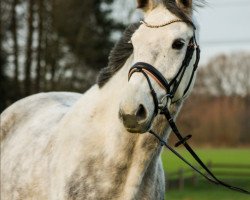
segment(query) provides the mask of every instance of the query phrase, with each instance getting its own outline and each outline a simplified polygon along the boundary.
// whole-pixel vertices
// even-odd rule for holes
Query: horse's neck
[[[54,156],[57,163],[61,160],[64,165],[68,165],[62,173],[69,177],[73,172],[79,161],[87,161],[94,158],[99,163],[98,166],[102,167],[105,174],[105,165],[108,169],[109,174],[111,167],[119,178],[121,172],[126,175],[122,181],[124,199],[132,199],[133,194],[137,193],[138,188],[143,180],[148,179],[156,172],[156,167],[158,163],[161,149],[158,142],[153,136],[148,133],[140,134],[136,134],[127,132],[118,116],[119,110],[119,105],[122,97],[126,95],[124,86],[127,84],[127,74],[131,64],[130,58],[123,67],[112,77],[110,81],[100,88],[96,85],[86,92],[83,96],[74,106],[61,123],[57,143],[57,152]],[[163,118],[156,120],[160,125],[157,131],[162,137],[166,127],[166,123]],[[150,176],[145,174],[149,171],[153,172]]]
[[[111,159],[117,156],[117,154],[121,155],[125,153],[128,157],[133,152],[140,152],[142,154],[146,153],[150,156],[151,152],[153,155],[158,149],[158,142],[153,137],[147,133],[143,134],[135,134],[127,132],[118,116],[119,110],[119,105],[123,96],[125,95],[125,86],[127,83],[127,75],[131,65],[132,55],[120,70],[101,88],[96,85],[91,88],[77,103],[72,110],[65,121],[66,121],[65,126],[70,127],[76,131],[91,132],[91,135],[84,133],[80,135],[83,137],[88,137],[87,140],[93,140],[94,146],[98,143],[107,156]],[[160,126],[159,130],[162,135],[164,131],[166,122],[162,121],[163,126]]]
[[[101,126],[106,127],[101,130],[103,135],[106,139],[105,145],[103,150],[106,154],[105,157],[117,166],[126,166],[128,169],[126,177],[124,181],[124,190],[122,195],[124,199],[131,199],[134,193],[137,193],[138,187],[145,178],[145,174],[147,170],[151,170],[155,171],[155,167],[158,163],[158,159],[160,154],[161,147],[160,149],[157,139],[156,141],[149,133],[141,134],[128,133],[118,116],[120,103],[122,99],[126,94],[125,87],[128,82],[127,75],[129,70],[132,65],[130,57],[123,67],[117,73],[100,91],[100,98],[103,101],[98,106],[98,110],[102,110],[96,118],[97,122],[103,119]]]
[[[126,95],[125,91],[125,87],[128,81],[128,72],[132,64],[133,55],[132,54],[123,67],[101,88],[96,85],[86,92],[80,100],[76,104],[65,120],[65,129],[69,128],[78,134],[91,142],[96,146],[99,145],[105,153],[107,157],[113,158],[118,155],[127,154],[123,156],[129,156],[134,152],[140,152],[141,155],[145,153],[145,156],[149,155],[149,157],[159,150],[157,141],[153,136],[148,133],[142,134],[135,134],[127,132],[118,116],[119,110],[119,105],[122,99]],[[167,134],[167,124],[165,119],[162,115],[155,118],[153,129],[159,133],[161,137],[166,138],[169,132]],[[70,132],[70,137],[72,137],[72,131]],[[88,132],[92,134],[86,134],[83,132]],[[178,107],[173,109],[179,110]]]

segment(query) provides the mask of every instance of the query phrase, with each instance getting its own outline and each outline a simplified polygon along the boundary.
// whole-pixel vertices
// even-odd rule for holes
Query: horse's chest
[[[128,170],[128,166],[124,163],[112,164],[104,164],[101,158],[92,158],[87,161],[82,162],[77,168],[68,181],[66,185],[67,189],[66,190],[68,198],[66,199],[76,199],[74,200],[83,199],[89,199],[87,200],[96,199],[117,199],[120,194],[125,183]]]
[[[147,177],[144,177],[139,173],[132,176],[132,181],[130,174],[132,169],[129,163],[123,162],[119,162],[107,164],[103,163],[101,158],[93,158],[81,163],[72,175],[68,181],[66,185],[66,199],[77,200],[83,199],[86,200],[106,200],[129,199],[127,200],[142,199],[141,197],[148,199],[155,199],[155,194],[156,190],[161,193],[161,189],[157,188],[158,178],[162,176],[162,174],[157,174],[157,172],[148,174]],[[143,180],[143,184],[141,185],[141,180]],[[155,185],[150,184],[155,182]],[[139,182],[140,184],[134,184]]]

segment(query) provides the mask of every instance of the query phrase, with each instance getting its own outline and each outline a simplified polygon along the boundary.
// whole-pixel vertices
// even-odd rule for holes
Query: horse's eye
[[[172,46],[173,49],[175,49],[179,50],[183,48],[185,43],[184,40],[180,39],[176,39],[173,43]]]

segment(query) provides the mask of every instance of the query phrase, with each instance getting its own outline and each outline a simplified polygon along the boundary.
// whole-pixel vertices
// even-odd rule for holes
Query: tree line
[[[43,91],[60,90],[66,90],[84,92],[94,81],[98,70],[106,66],[109,52],[114,43],[112,36],[113,31],[119,31],[124,28],[123,24],[117,22],[110,17],[112,0],[99,0],[89,1],[73,0],[69,1],[63,0],[1,0],[0,7],[1,11],[0,14],[1,24],[0,35],[1,57],[0,73],[1,81],[1,110],[15,101],[26,96]]]
[[[225,146],[230,146],[234,147],[241,146],[250,146],[250,133],[249,135],[250,126],[250,53],[239,52],[237,53],[226,55],[219,55],[215,57],[205,66],[201,66],[198,72],[195,86],[192,94],[186,101],[179,117],[178,121],[184,133],[193,134],[192,144],[199,146],[216,146],[220,147]]]
[[[94,83],[99,70],[107,65],[109,51],[114,44],[114,33],[120,33],[124,28],[123,23],[111,17],[113,0],[95,0],[91,1],[73,0],[69,1],[63,0],[0,0],[0,104],[0,112],[14,102],[29,95],[40,92],[55,91],[73,91],[82,93]],[[250,145],[249,125],[250,109],[250,54],[241,52],[230,55],[220,55],[214,58],[205,66],[201,66],[198,71],[197,80],[192,94],[186,102],[178,120],[181,128],[185,132],[194,134],[193,142],[197,145],[211,144],[216,145]]]

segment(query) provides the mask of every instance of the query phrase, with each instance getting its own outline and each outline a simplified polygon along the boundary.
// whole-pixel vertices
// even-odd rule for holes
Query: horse
[[[171,98],[167,98],[165,90],[150,71],[144,70],[139,73],[135,70],[128,80],[128,73],[134,64],[140,62],[153,66],[169,81],[175,77],[182,65],[194,34],[194,29],[192,21],[195,2],[191,0],[137,0],[138,8],[142,9],[144,14],[143,22],[130,25],[110,53],[109,62],[106,68],[102,69],[95,84],[86,92],[82,94],[67,92],[57,92],[41,93],[30,96],[18,101],[6,109],[1,115],[1,197],[5,200],[15,199],[58,200],[97,200],[144,200],[163,200],[165,193],[165,180],[162,162],[160,157],[162,149],[158,140],[148,133],[149,128],[156,130],[161,138],[168,140],[170,129],[164,117],[155,113],[155,100],[164,101],[172,116],[176,117],[184,101],[189,95],[193,87],[196,73],[192,68],[195,62],[196,52],[191,56],[185,72],[181,78],[177,77],[175,91]],[[152,98],[152,92],[149,86],[148,80],[154,89],[156,99]]]

